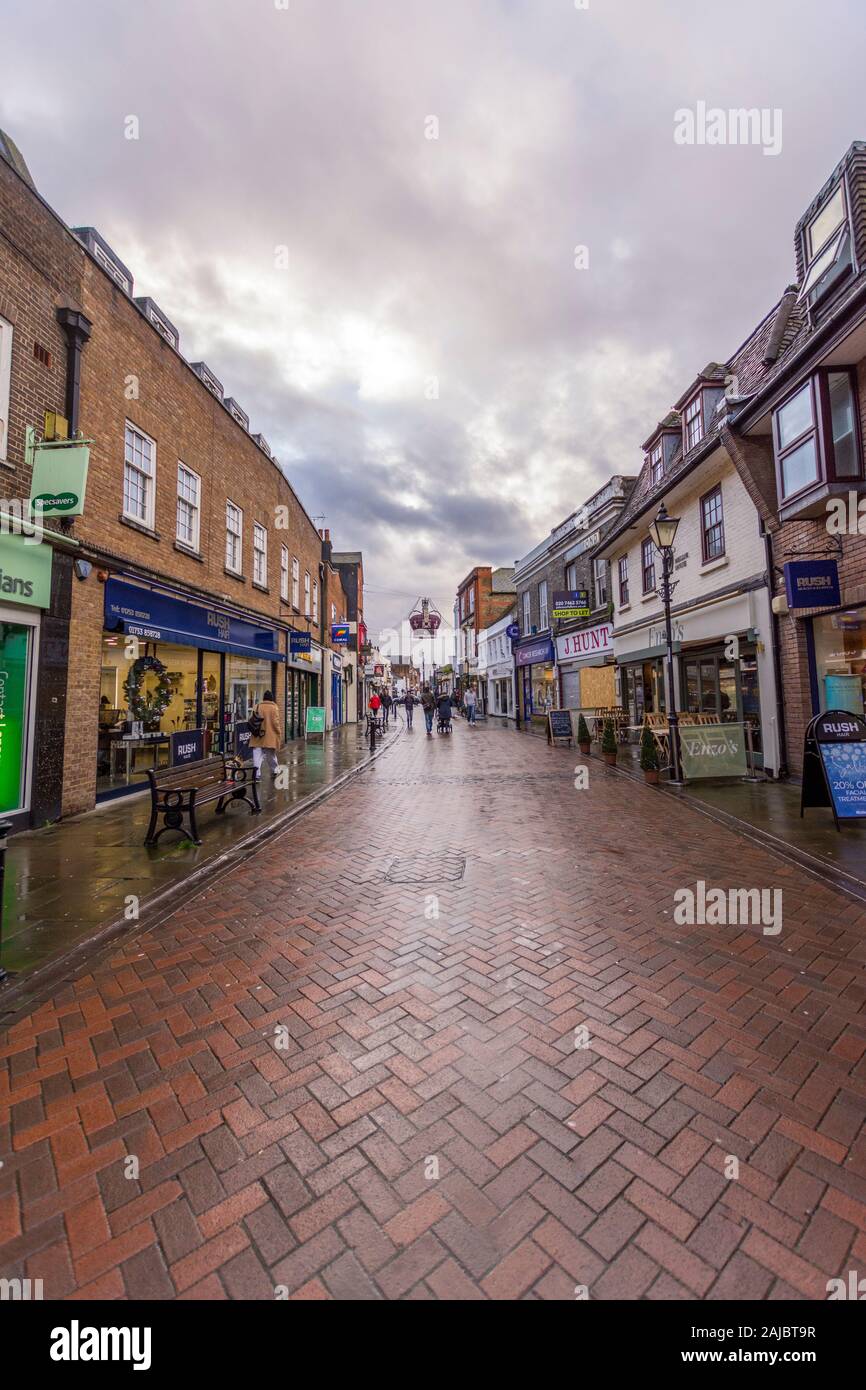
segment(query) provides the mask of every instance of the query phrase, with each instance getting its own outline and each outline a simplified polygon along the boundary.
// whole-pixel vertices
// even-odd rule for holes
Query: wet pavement
[[[602,1299],[826,1299],[828,1281],[866,1262],[866,907],[758,844],[696,814],[689,805],[541,740],[457,721],[451,738],[406,732],[367,769],[155,929],[121,938],[0,1038],[0,1266],[5,1277],[43,1278],[45,1298],[420,1299]],[[674,893],[698,884],[782,893],[778,935],[757,924],[677,925]]]
[[[368,758],[369,753],[361,725],[349,725],[327,734],[324,743],[299,740],[286,744],[279,757],[289,769],[289,786],[276,791],[267,768],[260,783],[261,815],[252,817],[246,804],[238,803],[218,817],[212,804],[199,812],[201,847],[168,831],[153,848],[143,846],[150,813],[150,794],[118,797],[92,812],[10,838],[3,895],[3,929],[0,959],[15,984],[125,917],[127,896],[135,895],[143,907],[151,897],[174,885],[183,886],[192,874],[212,864],[243,839],[269,827],[290,808]],[[0,991],[0,1017],[5,996]]]

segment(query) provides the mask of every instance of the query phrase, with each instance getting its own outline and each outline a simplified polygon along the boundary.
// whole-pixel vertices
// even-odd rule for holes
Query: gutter
[[[33,525],[33,530],[31,534],[47,538],[59,546],[77,549],[81,546],[80,542],[69,535],[51,530],[41,525],[28,522],[27,525]],[[5,523],[10,523],[10,534],[19,534],[24,524],[21,517],[14,517],[0,510],[0,527]]]

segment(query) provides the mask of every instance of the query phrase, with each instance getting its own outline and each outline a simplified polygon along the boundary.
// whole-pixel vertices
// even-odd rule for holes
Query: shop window
[[[200,539],[200,489],[201,481],[198,475],[178,461],[176,539],[182,544],[198,552]]]
[[[259,523],[254,523],[253,528],[253,582],[261,587],[266,587],[268,579],[267,562],[267,532],[265,526]]]
[[[724,555],[725,547],[722,492],[720,484],[703,497],[700,502],[701,516],[702,552],[703,562],[707,563]]]
[[[288,601],[289,597],[289,554],[288,549],[285,545],[281,546],[280,565],[280,596],[283,601]]]
[[[0,460],[7,459],[10,402],[11,364],[13,329],[10,323],[0,316]]]
[[[647,537],[642,541],[641,556],[642,588],[644,594],[652,593],[656,586],[655,561],[655,547],[651,538]]]
[[[226,547],[225,568],[232,573],[239,575],[242,571],[242,545],[243,511],[231,501],[226,502]]]
[[[28,795],[27,772],[29,760],[28,737],[30,718],[29,704],[35,632],[33,627],[12,621],[0,621],[0,755],[0,814],[25,809]]]
[[[684,441],[683,445],[684,453],[687,453],[699,443],[704,435],[702,399],[702,393],[700,392],[686,405],[683,420]]]
[[[141,774],[149,768],[167,767],[171,758],[171,734],[197,729],[199,650],[163,643],[142,645],[137,657],[131,652],[125,636],[107,633],[103,635],[97,764],[97,792],[106,793],[129,787],[142,788]],[[218,657],[212,693],[215,698],[218,694]],[[216,714],[215,700],[211,701],[211,714]]]
[[[293,607],[300,612],[300,589],[299,566],[299,561],[297,557],[292,557],[292,583],[291,600]]]
[[[866,609],[861,608],[817,617],[813,621],[815,655],[820,710],[842,709],[864,717],[864,693],[866,689]]]
[[[125,429],[123,512],[124,517],[154,530],[156,449],[155,442],[127,422]]]
[[[626,607],[629,603],[629,588],[628,565],[628,557],[624,556],[619,559],[618,566],[619,599],[620,607]]]
[[[820,371],[796,389],[773,414],[773,430],[779,492],[782,499],[795,498],[822,483],[845,482],[862,478],[862,463],[858,421],[858,404],[855,373],[849,367]]]

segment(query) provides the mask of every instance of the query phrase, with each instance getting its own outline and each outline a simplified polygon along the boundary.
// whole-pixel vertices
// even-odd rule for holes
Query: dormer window
[[[814,304],[851,265],[851,251],[844,185],[840,182],[822,207],[807,224],[804,231],[804,253],[805,275],[798,299]]]
[[[660,441],[650,453],[651,486],[654,487],[660,482],[664,474],[664,466],[663,449]]]
[[[700,442],[704,434],[702,402],[702,396],[699,392],[685,407],[683,419],[684,445],[683,443],[684,453],[687,453]]]

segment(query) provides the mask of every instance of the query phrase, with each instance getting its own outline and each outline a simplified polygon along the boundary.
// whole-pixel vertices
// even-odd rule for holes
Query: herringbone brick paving
[[[588,790],[574,789],[575,754],[514,733],[458,725],[451,740],[408,733],[365,774],[161,926],[124,942],[10,1029],[0,1045],[0,1235],[4,1276],[43,1278],[45,1298],[342,1299],[574,1299],[578,1284],[594,1299],[825,1299],[827,1280],[866,1263],[866,1146],[863,1141],[866,915],[859,904],[664,796],[592,764]],[[781,887],[785,922],[777,938],[754,926],[676,926],[673,891],[701,879],[716,887]],[[590,1045],[574,1046],[584,1024]]]

